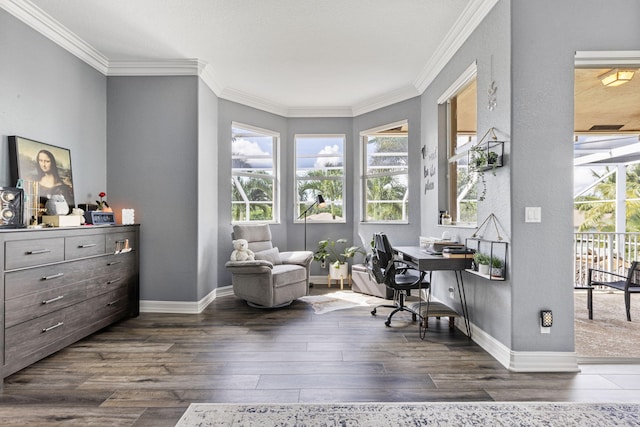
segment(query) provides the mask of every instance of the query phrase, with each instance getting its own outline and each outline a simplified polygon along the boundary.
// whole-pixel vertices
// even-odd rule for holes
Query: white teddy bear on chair
[[[230,261],[253,261],[255,260],[254,256],[254,252],[249,249],[247,240],[243,239],[232,240],[232,242],[234,249],[230,257]]]

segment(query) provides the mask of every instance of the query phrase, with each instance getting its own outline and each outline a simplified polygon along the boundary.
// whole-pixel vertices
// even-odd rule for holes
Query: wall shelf
[[[492,259],[498,259],[502,261],[502,268],[499,269],[489,266],[489,274],[480,273],[477,266],[473,262],[473,268],[464,270],[469,273],[491,281],[502,281],[506,280],[507,268],[507,249],[508,243],[504,241],[490,240],[476,237],[473,237],[465,239],[465,246],[487,255]]]
[[[469,151],[469,164],[473,170],[481,172],[482,171],[492,170],[503,166],[504,148],[504,141],[490,140],[479,143],[471,149]]]

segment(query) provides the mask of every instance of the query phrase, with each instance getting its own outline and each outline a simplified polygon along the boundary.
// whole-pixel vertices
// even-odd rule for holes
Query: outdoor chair
[[[588,272],[588,287],[600,286],[604,286],[622,291],[624,292],[625,305],[627,320],[631,322],[630,309],[630,295],[633,293],[640,293],[640,261],[633,261],[626,276],[620,274],[594,268],[590,268]],[[591,314],[593,307],[588,307]],[[604,280],[610,278],[613,280]]]

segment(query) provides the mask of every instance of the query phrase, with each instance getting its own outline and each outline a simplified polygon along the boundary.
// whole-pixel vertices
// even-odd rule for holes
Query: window
[[[362,137],[364,159],[363,184],[363,222],[379,221],[394,222],[408,222],[408,121],[396,123],[360,133]]]
[[[477,140],[477,87],[476,80],[477,68],[474,62],[465,72],[440,99],[439,103],[446,103],[447,125],[447,152],[449,168],[447,177],[448,195],[448,210],[454,223],[464,225],[475,225],[477,221],[477,201],[482,198],[483,189],[478,188],[478,174],[469,170],[469,151],[475,144]]]
[[[345,135],[295,135],[296,163],[296,191],[297,197],[295,211],[297,221],[303,221],[300,216],[316,199],[317,195],[322,195],[325,201],[325,207],[316,206],[307,217],[307,222],[345,222],[344,213],[344,183],[345,179],[344,168],[344,155]]]
[[[232,223],[257,221],[266,222],[275,222],[278,218],[278,185],[277,158],[279,134],[277,133],[237,123],[232,123]]]

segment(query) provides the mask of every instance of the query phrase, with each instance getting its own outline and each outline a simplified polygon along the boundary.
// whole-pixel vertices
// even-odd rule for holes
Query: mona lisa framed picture
[[[70,149],[55,146],[18,136],[8,136],[11,176],[14,183],[21,179],[25,182],[38,183],[38,194],[42,204],[50,195],[63,195],[69,206],[75,206],[72,173]]]

